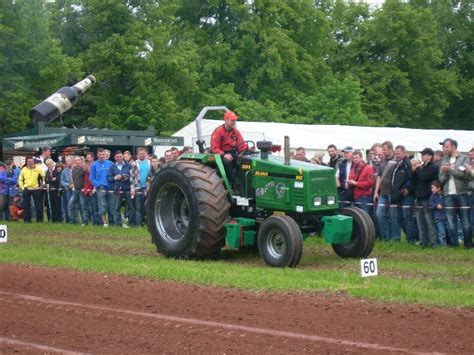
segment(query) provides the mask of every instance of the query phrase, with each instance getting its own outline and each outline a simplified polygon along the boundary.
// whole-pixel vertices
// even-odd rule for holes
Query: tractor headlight
[[[313,202],[314,206],[321,206],[322,201],[321,197],[314,197]]]
[[[330,205],[334,205],[335,203],[335,196],[328,196],[327,199],[327,204]]]

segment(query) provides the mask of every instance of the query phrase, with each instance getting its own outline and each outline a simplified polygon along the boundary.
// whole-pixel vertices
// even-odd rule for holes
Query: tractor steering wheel
[[[248,140],[241,143],[237,146],[237,150],[238,150],[240,146],[245,144],[247,148],[242,152],[241,156],[255,154],[256,146],[255,142],[251,140]],[[251,144],[251,147],[249,147],[249,144]]]

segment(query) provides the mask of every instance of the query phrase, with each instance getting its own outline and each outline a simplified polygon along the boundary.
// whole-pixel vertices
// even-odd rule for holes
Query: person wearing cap
[[[238,117],[233,111],[228,111],[223,115],[224,124],[216,128],[212,134],[211,141],[211,152],[214,154],[220,154],[222,158],[226,173],[230,183],[234,188],[235,178],[236,160],[239,154],[243,152],[248,148],[240,131],[236,127],[236,122]]]
[[[439,179],[443,185],[443,189],[445,200],[448,224],[449,235],[451,240],[451,246],[456,247],[458,244],[457,221],[458,215],[461,220],[464,239],[464,248],[472,248],[472,231],[470,221],[470,213],[469,198],[468,194],[469,190],[469,183],[471,179],[471,175],[469,171],[470,162],[467,156],[458,152],[458,144],[456,140],[448,138],[442,142],[444,154],[441,164]]]
[[[339,195],[339,199],[341,207],[346,207],[351,205],[353,199],[352,192],[348,184],[348,180],[350,173],[352,164],[353,154],[353,147],[348,146],[343,149],[344,158],[340,164],[336,172],[336,184],[338,189]]]
[[[433,162],[434,152],[431,148],[425,148],[420,152],[423,164],[421,166],[416,162],[414,169],[414,175],[415,187],[414,191],[415,197],[415,213],[419,234],[419,243],[421,247],[435,247],[437,244],[437,232],[435,223],[432,214],[429,201],[431,194],[431,184],[438,178],[439,170],[438,166]]]
[[[31,198],[33,198],[36,211],[36,219],[38,223],[43,222],[43,196],[41,188],[45,179],[45,175],[40,167],[35,165],[35,159],[32,157],[28,157],[25,164],[20,173],[18,182],[19,184],[19,188],[23,191],[24,215],[24,220],[26,223],[30,223],[32,214],[31,205]]]

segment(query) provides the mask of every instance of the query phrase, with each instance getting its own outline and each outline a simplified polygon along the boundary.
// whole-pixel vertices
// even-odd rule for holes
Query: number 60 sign
[[[372,258],[370,259],[361,259],[360,261],[361,275],[363,277],[367,277],[379,275],[378,274],[377,258]]]
[[[0,225],[0,243],[5,242],[7,242],[7,226],[5,225]]]

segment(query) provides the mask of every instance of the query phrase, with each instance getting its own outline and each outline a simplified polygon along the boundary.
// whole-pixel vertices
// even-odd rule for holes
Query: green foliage
[[[390,125],[410,127],[473,129],[474,31],[474,8],[469,1],[386,0],[382,7],[374,10],[361,2],[294,0],[284,1],[204,0],[57,0],[52,3],[36,0],[0,1],[0,133],[22,130],[31,124],[28,114],[30,108],[62,86],[71,84],[85,74],[95,74],[99,83],[64,117],[67,125],[136,129],[143,129],[152,124],[159,132],[177,130],[192,119],[203,105],[225,105],[237,111],[242,119],[315,124]]]
[[[20,0],[15,2],[0,1],[0,78],[0,134],[21,130],[30,124],[30,120],[28,116],[29,110],[38,102],[60,87],[80,76],[80,60],[65,56],[62,52],[60,42],[52,36],[49,26],[50,20],[41,0]]]

